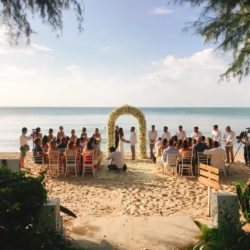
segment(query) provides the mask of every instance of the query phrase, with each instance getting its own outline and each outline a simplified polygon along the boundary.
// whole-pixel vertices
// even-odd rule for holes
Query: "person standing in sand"
[[[116,126],[115,129],[115,149],[116,151],[119,145],[119,126]]]
[[[125,152],[124,143],[129,143],[129,141],[127,141],[124,137],[124,135],[123,128],[119,128],[119,140],[118,151],[120,151],[123,158],[124,160],[125,158]]]
[[[33,138],[33,134],[32,134],[28,136],[26,135],[28,130],[26,129],[28,128],[24,127],[22,129],[22,133],[20,137],[19,138],[20,154],[20,168],[24,168],[24,161],[26,154],[29,150],[30,149],[28,144],[29,143],[27,142]]]
[[[232,164],[233,162],[234,164],[234,157],[233,146],[235,138],[235,132],[231,130],[231,127],[229,126],[228,125],[225,129],[225,133],[223,138],[224,138],[226,154],[227,158],[227,163],[229,163],[230,161],[230,157],[231,159]]]
[[[154,151],[155,145],[158,135],[157,131],[155,129],[155,125],[152,125],[151,127],[151,131],[149,131],[148,135],[149,139],[150,149],[150,158],[153,159],[154,159]]]
[[[137,136],[135,132],[135,127],[131,127],[131,128],[130,132],[131,130],[130,140],[131,156],[132,160],[135,160],[136,151],[135,150],[136,145],[137,141]]]
[[[178,133],[177,131],[176,135],[178,139],[178,140],[182,140],[182,142],[185,138],[186,140],[187,135],[186,137],[186,133],[183,129],[183,127],[184,126],[180,125],[178,127]]]
[[[168,132],[168,127],[166,126],[164,126],[163,131],[162,137],[161,138],[163,143],[164,138],[165,140],[166,138],[169,143],[171,136],[170,132]]]
[[[221,142],[221,133],[218,128],[218,125],[214,125],[213,128],[212,132],[211,133],[212,137],[211,137],[214,142],[215,142],[215,141],[219,143],[220,146]]]

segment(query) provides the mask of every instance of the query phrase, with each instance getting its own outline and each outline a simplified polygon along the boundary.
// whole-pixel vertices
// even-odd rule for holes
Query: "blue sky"
[[[1,28],[0,45],[0,84],[7,93],[0,101],[0,106],[117,106],[125,103],[140,106],[249,106],[249,99],[247,95],[250,94],[249,79],[245,79],[240,85],[235,81],[218,84],[219,74],[223,72],[230,61],[228,57],[214,51],[215,44],[204,45],[203,40],[191,30],[187,32],[182,32],[184,27],[198,16],[199,9],[193,9],[186,5],[179,6],[167,5],[167,1],[139,0],[135,1],[129,0],[85,0],[84,30],[80,35],[77,30],[77,24],[72,12],[65,12],[63,33],[59,40],[50,28],[36,19],[32,21],[34,28],[38,33],[32,36],[30,47],[24,46],[22,42],[15,48],[9,46],[4,31],[4,27]],[[240,94],[244,91],[246,96],[238,100],[232,96]]]

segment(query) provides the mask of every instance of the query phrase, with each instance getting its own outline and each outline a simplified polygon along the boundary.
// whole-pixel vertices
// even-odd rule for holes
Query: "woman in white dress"
[[[124,135],[123,128],[119,128],[119,140],[118,151],[120,151],[122,155],[123,159],[125,159],[125,150],[124,143],[128,143],[128,142],[124,137]]]

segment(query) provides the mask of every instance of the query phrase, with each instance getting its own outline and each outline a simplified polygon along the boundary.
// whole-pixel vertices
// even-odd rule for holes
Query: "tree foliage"
[[[225,0],[174,0],[175,3],[188,3],[193,7],[199,7],[202,9],[198,19],[191,25],[196,31],[199,34],[203,37],[206,43],[214,42],[219,45],[217,47],[225,52],[232,52],[233,59],[227,70],[220,77],[230,79],[231,76],[236,77],[240,80],[249,74],[250,60],[250,0],[231,0],[233,1]]]
[[[6,27],[7,33],[10,37],[12,41],[17,42],[21,37],[25,37],[29,43],[31,34],[35,32],[32,27],[30,20],[32,18],[40,18],[43,23],[47,24],[59,35],[62,30],[63,26],[63,12],[66,10],[73,10],[76,16],[79,31],[82,30],[84,6],[82,0],[0,0],[0,24]]]

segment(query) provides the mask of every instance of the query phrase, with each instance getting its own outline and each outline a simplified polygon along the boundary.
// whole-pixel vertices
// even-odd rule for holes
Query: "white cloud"
[[[155,7],[150,13],[154,15],[165,15],[173,12],[174,11],[165,7]]]
[[[7,34],[6,27],[2,26],[0,29],[0,54],[4,55],[5,54],[9,54],[22,55],[31,56],[36,54],[37,53],[48,53],[52,51],[53,50],[44,45],[39,44],[35,43],[31,43],[29,46],[26,42],[27,41],[22,41],[20,40],[18,44],[12,45],[9,42]]]

